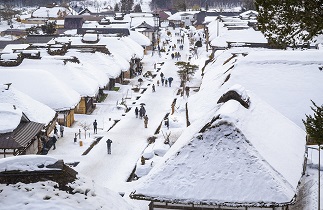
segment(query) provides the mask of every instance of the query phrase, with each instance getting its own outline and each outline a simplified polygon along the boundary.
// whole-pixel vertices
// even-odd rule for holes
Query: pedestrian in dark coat
[[[148,122],[148,116],[146,114],[144,117],[144,124],[145,128],[147,128]]]
[[[96,119],[93,123],[94,130],[94,134],[97,134],[97,123]]]
[[[142,105],[139,110],[140,119],[142,119],[143,116],[144,118],[146,110],[145,109]]]
[[[55,133],[52,138],[51,136],[52,146],[53,144],[53,150],[57,149],[56,148],[57,136]]]
[[[111,147],[112,141],[113,140],[109,139],[105,142],[107,143],[107,150],[108,154],[111,154]]]
[[[171,82],[172,84],[173,79],[174,78],[170,77],[168,79],[169,87],[171,87]]]
[[[161,78],[165,77],[164,76],[163,72],[161,72],[160,75]]]
[[[166,78],[165,81],[165,87],[167,87],[168,80]]]
[[[162,87],[164,84],[164,82],[165,80],[163,76],[161,79]]]
[[[60,125],[60,136],[63,137],[64,130],[64,126],[62,125]]]
[[[58,134],[58,130],[55,124],[54,129],[54,134],[57,135]]]
[[[155,85],[153,83],[152,88],[152,92],[155,92]]]
[[[137,119],[138,117],[138,115],[139,111],[137,106],[135,109],[135,114]]]
[[[44,155],[46,155],[48,152],[48,148],[46,147],[47,143],[47,141],[46,137],[42,136],[41,138],[42,146],[41,154]]]

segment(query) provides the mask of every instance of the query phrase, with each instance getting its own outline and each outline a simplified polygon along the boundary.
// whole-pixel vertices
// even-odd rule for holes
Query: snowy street
[[[167,53],[161,53],[160,57],[156,51],[153,56],[150,50],[143,60],[143,74],[148,71],[157,75],[152,80],[148,80],[141,75],[134,78],[129,85],[116,85],[121,88],[117,91],[107,91],[108,96],[104,102],[98,103],[94,112],[90,115],[76,115],[76,122],[72,128],[67,128],[63,138],[60,138],[56,144],[57,150],[50,150],[48,155],[63,159],[67,163],[81,162],[75,168],[80,174],[88,176],[98,184],[117,192],[126,192],[125,199],[133,189],[131,188],[132,183],[126,182],[148,144],[147,138],[154,136],[161,123],[163,127],[163,120],[166,114],[171,112],[171,105],[174,99],[178,98],[177,92],[180,84],[177,73],[178,67],[175,65],[176,59],[172,59],[170,54],[174,51]],[[144,103],[147,115],[149,119],[148,128],[144,128],[144,124],[143,119],[136,118],[134,111],[135,107],[140,108],[140,103]],[[98,122],[98,133],[93,135],[93,125],[87,133],[87,139],[84,138],[84,130],[78,125],[81,122],[91,126],[95,118]],[[165,78],[171,77],[175,78],[171,87],[167,86],[157,85],[157,80],[160,80],[160,73],[163,72]],[[87,155],[81,155],[96,137],[103,137],[98,144],[93,147]],[[137,83],[138,78],[144,79],[144,81],[138,94],[131,90],[132,86]],[[123,108],[118,109],[116,105],[123,99],[124,98],[127,105],[131,110],[126,113]],[[183,51],[180,51],[186,58],[189,50],[189,42],[187,36],[185,42]],[[111,148],[113,154],[107,154],[107,149],[106,140],[110,138],[113,142]],[[73,143],[74,134],[78,132],[81,129],[82,136],[77,143]],[[170,44],[176,43],[177,36],[173,35],[173,40]],[[152,84],[156,85],[156,92],[152,92]],[[113,125],[115,121],[118,121],[110,131],[109,128]],[[78,146],[81,139],[83,146]],[[153,68],[156,61],[156,69]],[[158,138],[163,138],[161,134]]]

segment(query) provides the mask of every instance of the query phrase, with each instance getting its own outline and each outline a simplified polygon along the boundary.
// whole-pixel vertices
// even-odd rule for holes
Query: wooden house
[[[141,33],[147,37],[152,42],[154,38],[153,39],[155,32],[154,27],[150,25],[144,21],[145,22],[143,22],[137,26],[136,26],[131,29],[137,31]]]
[[[30,121],[26,115],[19,109],[15,106],[10,104],[2,104],[0,109],[1,121],[13,121],[4,126],[2,125],[0,131],[0,153],[2,157],[30,154],[37,154],[40,142],[39,138],[44,128],[44,124]]]

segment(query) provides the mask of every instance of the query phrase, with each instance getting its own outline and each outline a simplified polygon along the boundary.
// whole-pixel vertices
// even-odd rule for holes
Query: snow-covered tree
[[[117,2],[114,7],[114,11],[117,12],[121,11],[120,10],[119,5]]]
[[[142,10],[140,4],[136,4],[134,7],[134,12],[142,12]]]
[[[258,18],[258,26],[261,31],[268,39],[271,46],[279,48],[285,48],[289,46],[297,47],[298,45],[302,45],[313,39],[317,35],[323,33],[323,5],[321,0],[255,0],[256,8],[259,13]]]
[[[323,143],[323,105],[321,106],[316,105],[312,100],[313,107],[310,108],[313,110],[314,114],[313,116],[309,115],[306,115],[306,120],[302,120],[305,126],[306,130],[307,133],[310,139],[310,140],[319,145],[322,145]]]
[[[122,0],[120,1],[121,3],[121,11],[123,12],[127,12],[131,11],[133,6],[134,2],[133,0]]]
[[[54,34],[56,31],[56,22],[49,21],[47,22],[43,25],[42,24],[41,28],[44,34]]]
[[[188,62],[179,61],[178,63],[177,61],[175,65],[177,65],[179,69],[177,72],[179,76],[181,81],[181,85],[183,93],[184,93],[186,85],[186,81],[187,82],[189,81],[191,76],[193,76],[198,69],[198,67],[197,65],[193,65]]]
[[[255,0],[242,0],[242,5],[245,10],[255,10],[256,9],[255,6]]]

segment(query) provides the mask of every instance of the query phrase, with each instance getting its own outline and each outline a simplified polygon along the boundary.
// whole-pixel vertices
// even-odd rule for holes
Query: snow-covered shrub
[[[142,155],[145,159],[149,159],[153,158],[154,154],[154,153],[153,149],[155,144],[150,144],[144,151]]]

